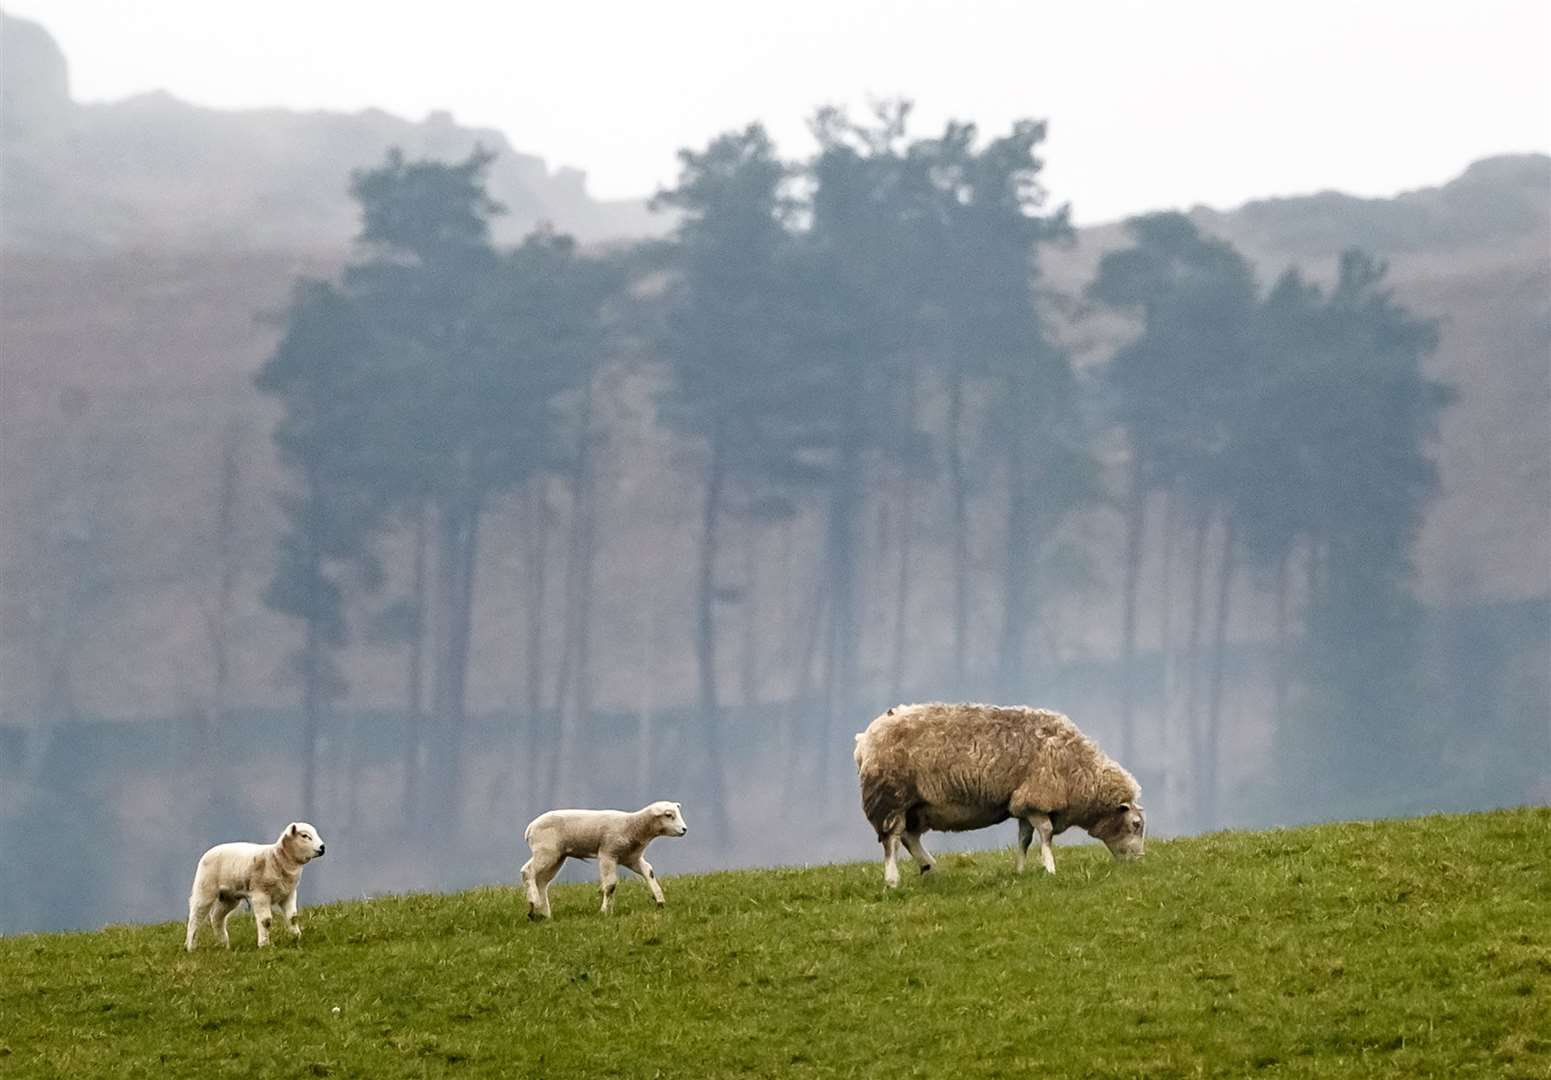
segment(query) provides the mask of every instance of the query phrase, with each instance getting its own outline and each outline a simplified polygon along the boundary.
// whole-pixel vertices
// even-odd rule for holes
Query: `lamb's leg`
[[[530,857],[523,865],[520,870],[520,878],[522,882],[525,895],[528,901],[530,916],[537,908],[537,896],[533,878],[534,859]]]
[[[1027,850],[1031,844],[1034,834],[1033,826],[1025,818],[1019,818],[1018,823],[1018,836],[1015,867],[1017,873],[1021,874],[1025,868]]]
[[[884,854],[884,876],[886,888],[896,888],[899,884],[899,874],[897,864],[897,852],[899,837],[893,834],[888,834],[881,838]]]
[[[240,905],[240,900],[218,898],[216,902],[210,909],[209,920],[211,924],[216,930],[221,945],[229,949],[230,945],[228,923],[231,916]]]
[[[632,862],[627,864],[628,868],[643,878],[646,882],[659,908],[665,906],[665,900],[663,892],[651,866],[643,857],[638,857]]]
[[[257,929],[257,941],[258,947],[263,948],[269,946],[269,933],[272,922],[272,909],[269,896],[262,892],[254,892],[249,897],[249,901],[256,919]]]
[[[298,889],[293,889],[284,902],[282,909],[286,919],[289,933],[293,939],[299,939],[303,933],[298,922]]]
[[[536,920],[551,917],[551,911],[548,890],[551,882],[558,872],[565,859],[564,855],[556,855],[541,851],[536,853],[523,868],[522,873],[526,885],[529,902],[529,918]]]
[[[211,901],[205,898],[196,883],[196,887],[189,899],[189,911],[186,934],[186,951],[194,951],[198,925],[204,918],[211,905]]]
[[[935,861],[923,846],[919,834],[907,831],[903,834],[902,839],[904,845],[918,865],[919,872],[923,875],[935,869]]]
[[[600,853],[598,859],[601,902],[601,912],[606,915],[611,912],[613,896],[617,886],[616,859],[606,854]]]

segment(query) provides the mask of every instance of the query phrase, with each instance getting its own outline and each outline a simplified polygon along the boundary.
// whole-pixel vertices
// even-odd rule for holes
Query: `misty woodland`
[[[319,823],[338,853],[309,875],[314,895],[347,890],[513,879],[518,852],[481,845],[551,806],[640,805],[667,790],[693,813],[699,841],[676,868],[864,853],[876,841],[857,812],[852,738],[889,705],[916,700],[1019,701],[1069,714],[1137,775],[1153,832],[1526,801],[1551,783],[1544,596],[1454,606],[1419,596],[1413,571],[1420,528],[1441,492],[1436,433],[1463,395],[1428,364],[1449,326],[1424,305],[1396,299],[1384,259],[1355,241],[1339,256],[1264,269],[1190,213],[1162,212],[1127,220],[1084,263],[1078,232],[1041,187],[1043,122],[916,131],[905,103],[863,117],[820,109],[813,154],[793,160],[756,123],[680,153],[678,181],[654,199],[655,237],[587,244],[549,224],[501,240],[505,207],[491,189],[499,152],[377,152],[349,175],[357,238],[330,258],[287,264],[288,299],[249,305],[265,354],[230,395],[190,404],[164,429],[182,464],[166,471],[132,439],[100,437],[101,391],[69,386],[8,442],[42,477],[13,509],[0,744],[0,931],[177,911],[181,900],[153,891],[182,877],[211,832],[137,850],[122,822],[249,836],[296,815]],[[138,676],[91,642],[106,633],[143,641],[177,634],[176,698],[118,712],[108,703]],[[170,492],[153,543],[183,554],[153,574],[123,555],[125,507],[146,490]],[[84,895],[65,874],[33,875],[61,849],[106,880],[114,857],[166,864],[117,896]],[[159,309],[170,325],[200,317],[193,283]]]

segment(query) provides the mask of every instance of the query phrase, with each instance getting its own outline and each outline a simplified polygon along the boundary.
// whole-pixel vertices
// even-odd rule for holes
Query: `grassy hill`
[[[1551,1077],[1551,808],[1211,836],[1155,844],[1146,861],[1119,866],[1097,844],[1059,850],[1057,877],[1013,876],[1007,851],[945,858],[940,876],[886,895],[876,863],[668,878],[668,911],[656,913],[639,881],[621,886],[615,918],[599,917],[592,888],[557,886],[554,923],[529,925],[515,889],[393,897],[304,909],[305,943],[257,953],[250,916],[234,920],[234,949],[184,954],[178,923],[0,940],[0,1074],[31,1077],[756,1076],[1330,1076]],[[672,868],[673,844],[660,844],[658,868]]]

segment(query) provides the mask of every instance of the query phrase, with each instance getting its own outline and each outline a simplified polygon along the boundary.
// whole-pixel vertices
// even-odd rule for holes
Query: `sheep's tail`
[[[874,828],[880,840],[903,833],[906,825],[906,808],[911,802],[907,792],[896,779],[884,772],[872,767],[875,763],[870,760],[871,745],[864,735],[858,735],[855,755],[858,767],[862,808],[865,817]]]

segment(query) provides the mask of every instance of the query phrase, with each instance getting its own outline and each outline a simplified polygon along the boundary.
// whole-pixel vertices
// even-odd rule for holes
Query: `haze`
[[[159,89],[203,106],[347,110],[375,107],[413,118],[446,108],[463,124],[500,128],[516,147],[586,171],[595,197],[642,197],[673,180],[677,148],[702,145],[709,134],[761,119],[788,154],[810,149],[804,122],[816,105],[906,94],[918,102],[919,131],[951,116],[972,117],[991,131],[1027,114],[1052,120],[1047,181],[1055,202],[1072,201],[1076,220],[1093,223],[1164,206],[1232,206],[1252,198],[1329,189],[1374,196],[1440,183],[1483,155],[1551,150],[1551,6],[1535,0],[1436,4],[1323,2],[1267,6],[1220,0],[1182,5],[1127,3],[1060,5],[977,0],[972,3],[796,0],[780,5],[732,5],[704,0],[670,4],[494,5],[452,0],[433,6],[279,0],[262,9],[185,0],[130,5],[114,0],[30,0],[6,9],[47,25],[69,58],[76,100],[107,101]]]
[[[526,823],[547,808],[681,803],[694,830],[659,855],[661,873],[878,857],[878,833],[860,805],[853,736],[888,707],[915,701],[994,701],[1063,711],[1141,784],[1150,837],[1551,803],[1551,164],[1543,6],[1139,6],[900,5],[608,8],[486,14],[471,4],[264,6],[56,2],[0,15],[0,934],[181,917],[197,853],[305,819],[330,840],[303,901],[514,882]],[[1012,826],[931,839],[937,852],[1012,842]]]

